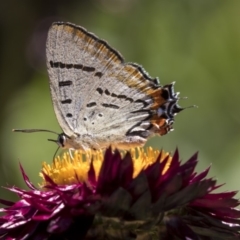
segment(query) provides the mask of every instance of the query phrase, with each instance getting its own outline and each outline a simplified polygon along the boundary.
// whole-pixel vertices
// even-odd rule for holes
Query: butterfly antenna
[[[190,105],[192,106],[188,106],[183,109],[192,108],[198,108],[198,106],[196,105]]]
[[[60,145],[55,152],[53,156],[53,162],[56,157],[58,151],[60,147]]]
[[[53,162],[56,157],[58,151],[60,147],[59,145],[53,156]],[[47,140],[58,144],[58,140],[51,139],[47,139]]]
[[[44,129],[12,129],[13,132],[17,132],[28,133],[43,132],[48,132],[53,133],[59,135],[59,134],[53,131]]]

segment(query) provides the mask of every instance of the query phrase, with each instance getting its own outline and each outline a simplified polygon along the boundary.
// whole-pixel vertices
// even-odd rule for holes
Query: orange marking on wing
[[[154,126],[156,128],[155,133],[157,134],[164,135],[168,133],[172,128],[172,126],[168,124],[167,125],[166,119],[160,118],[159,118],[155,120],[153,119],[151,119],[151,122]]]
[[[97,58],[101,61],[107,60],[104,58],[106,58],[107,52],[108,50],[105,45],[100,42],[96,42],[95,44],[95,48],[98,53]]]
[[[162,89],[160,88],[152,90],[148,90],[146,94],[150,96],[153,100],[153,103],[150,108],[153,110],[156,110],[162,106],[167,100],[162,97]]]
[[[163,127],[166,123],[166,119],[162,118],[163,117],[158,117],[157,114],[154,114],[152,118],[151,119],[151,123],[152,123],[156,126],[158,127],[156,128],[160,128]]]
[[[139,89],[137,90],[141,91],[141,89],[147,88],[148,84],[146,80],[144,79],[142,75],[137,68],[131,65],[125,65],[123,71],[119,73],[120,74],[116,77],[121,76],[121,78],[129,87]]]

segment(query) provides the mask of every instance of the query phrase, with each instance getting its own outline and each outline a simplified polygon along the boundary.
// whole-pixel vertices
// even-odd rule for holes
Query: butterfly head
[[[75,135],[69,136],[64,133],[60,133],[62,134],[58,134],[58,136],[57,140],[49,139],[47,140],[57,143],[57,144],[60,148],[67,149],[73,149],[78,150],[80,149],[85,150],[83,143],[79,142],[78,136]]]
[[[70,139],[66,134],[62,133],[60,135],[59,133],[57,140],[47,139],[50,141],[56,142],[58,145],[60,147],[64,149],[67,148],[71,148],[71,144],[69,144],[69,141]]]
[[[63,133],[59,134],[58,133],[58,137],[57,140],[53,139],[48,139],[48,141],[55,142],[59,147],[64,148],[65,148],[66,142],[66,140],[67,136]]]

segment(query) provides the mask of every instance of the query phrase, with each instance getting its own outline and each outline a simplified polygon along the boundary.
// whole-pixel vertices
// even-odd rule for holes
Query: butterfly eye
[[[59,134],[57,141],[57,143],[60,147],[64,148],[66,143],[66,137],[64,133],[60,133],[62,134]]]

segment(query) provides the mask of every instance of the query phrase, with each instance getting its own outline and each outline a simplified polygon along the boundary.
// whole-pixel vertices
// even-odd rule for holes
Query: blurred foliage
[[[161,138],[157,136],[149,141],[152,146],[173,152],[178,146],[181,156],[190,157],[194,152],[199,151],[201,171],[212,163],[211,176],[216,176],[220,182],[226,182],[225,190],[239,190],[238,177],[240,166],[240,111],[238,105],[240,98],[239,94],[240,82],[240,30],[239,26],[240,18],[240,1],[208,0],[111,0],[73,1],[9,0],[0,2],[0,77],[1,81],[0,94],[1,108],[0,127],[1,131],[0,140],[0,186],[15,185],[23,187],[18,164],[20,161],[32,181],[36,184],[40,181],[38,174],[41,168],[41,161],[51,162],[57,146],[47,141],[46,138],[56,138],[49,133],[22,134],[10,132],[12,128],[43,128],[61,132],[60,128],[55,118],[50,96],[45,60],[45,45],[47,30],[53,21],[68,21],[83,26],[109,42],[111,46],[119,50],[127,61],[136,62],[144,66],[152,77],[159,76],[161,83],[166,84],[176,80],[175,90],[180,92],[182,97],[188,96],[188,100],[181,100],[180,105],[185,107],[195,105],[199,108],[188,108],[179,114],[174,125],[176,130]],[[0,197],[8,197],[6,190],[0,189]]]

